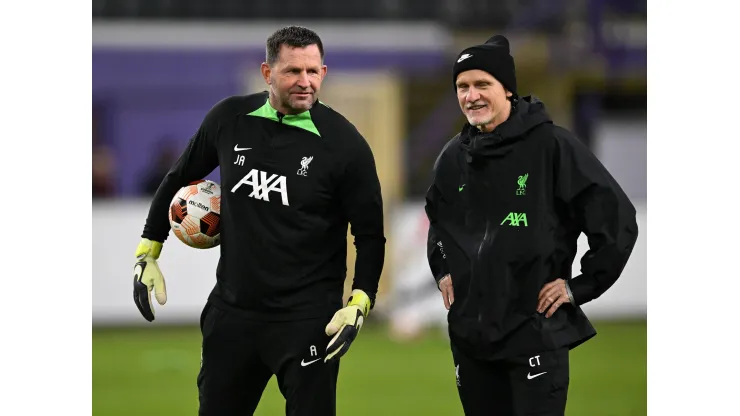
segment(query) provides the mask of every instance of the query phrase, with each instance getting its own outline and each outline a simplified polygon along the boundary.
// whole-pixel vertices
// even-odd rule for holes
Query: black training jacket
[[[537,98],[526,97],[518,100],[509,118],[490,133],[483,133],[466,123],[462,131],[448,142],[435,162],[433,182],[428,190],[425,209],[429,219],[428,258],[431,270],[437,282],[449,272],[452,277],[455,299],[448,314],[450,337],[455,346],[477,358],[494,359],[539,352],[567,346],[573,348],[596,334],[594,329],[579,306],[599,297],[618,279],[633,249],[638,233],[634,206],[614,179],[594,155],[567,130],[554,124]],[[577,307],[566,303],[549,319],[536,312],[539,292],[545,284],[558,278],[568,279]],[[581,275],[570,278],[580,232],[587,234],[590,249],[581,260]]]
[[[220,167],[221,205],[220,223],[221,231],[220,258],[216,272],[217,281],[209,299],[216,305],[258,320],[284,320],[324,316],[341,306],[346,267],[348,224],[355,239],[357,254],[352,288],[363,290],[374,300],[384,262],[385,242],[381,190],[373,155],[367,142],[350,122],[330,107],[318,102],[308,111],[295,115],[283,115],[269,104],[267,91],[246,96],[234,96],[221,101],[212,108],[180,157],[164,179],[153,199],[142,237],[164,242],[169,233],[168,210],[171,199],[182,186],[205,177],[216,168]]]

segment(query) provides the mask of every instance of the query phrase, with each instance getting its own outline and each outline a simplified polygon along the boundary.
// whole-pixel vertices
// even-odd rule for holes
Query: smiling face
[[[277,110],[285,114],[297,114],[309,110],[317,99],[320,88],[328,68],[322,62],[321,51],[315,43],[304,47],[293,47],[282,43],[277,59],[273,64],[263,63],[261,67],[261,72],[270,89],[270,104]]]
[[[502,84],[486,71],[474,69],[462,72],[457,76],[456,85],[457,97],[461,109],[470,124],[477,127],[482,131],[489,132],[508,118],[511,110],[511,103],[507,98],[513,96],[511,92],[505,90]]]

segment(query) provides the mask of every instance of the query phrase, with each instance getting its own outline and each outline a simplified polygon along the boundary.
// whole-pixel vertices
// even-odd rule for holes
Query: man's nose
[[[470,88],[469,90],[466,98],[467,102],[473,102],[477,101],[480,97],[480,93],[474,88]]]
[[[299,76],[298,80],[297,85],[305,89],[309,87],[310,87],[310,81],[308,75],[305,71],[302,71]]]

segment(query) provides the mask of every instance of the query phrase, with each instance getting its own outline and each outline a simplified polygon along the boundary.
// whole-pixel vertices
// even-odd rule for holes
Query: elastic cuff
[[[565,281],[565,286],[567,293],[569,299],[571,304],[575,306],[576,304],[571,290],[570,287],[568,280]]]

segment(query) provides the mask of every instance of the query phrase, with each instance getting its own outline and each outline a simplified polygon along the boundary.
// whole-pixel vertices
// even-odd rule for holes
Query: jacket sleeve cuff
[[[570,290],[574,301],[575,301],[574,305],[582,305],[588,303],[597,296],[593,295],[597,292],[596,281],[590,276],[582,274],[567,281],[567,286]]]
[[[440,286],[440,281],[445,277],[450,275],[450,273],[448,272],[444,272],[439,276],[435,276],[435,278],[438,290],[442,291],[441,290]]]
[[[577,305],[574,299],[573,294],[570,288],[570,285],[568,280],[565,281],[565,286],[570,303],[575,306]]]

